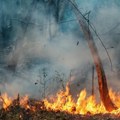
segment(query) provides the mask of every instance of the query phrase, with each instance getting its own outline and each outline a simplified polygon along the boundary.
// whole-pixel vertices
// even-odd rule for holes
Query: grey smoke
[[[73,75],[73,77],[76,82],[74,83],[72,80],[71,84],[79,83],[82,85],[80,89],[86,87],[89,91],[91,88],[91,67],[93,63],[91,55],[89,49],[82,33],[76,20],[69,22],[58,24],[57,22],[61,21],[65,21],[73,19],[76,19],[74,14],[67,2],[60,1],[62,2],[57,6],[60,9],[56,17],[56,12],[58,8],[56,8],[57,0],[50,4],[48,4],[46,0],[45,4],[42,0],[39,0],[35,8],[31,11],[30,21],[26,21],[25,17],[27,15],[31,5],[32,0],[27,1],[19,0],[15,0],[11,2],[7,0],[5,1],[0,1],[1,5],[0,18],[0,35],[0,72],[0,89],[2,92],[6,91],[13,95],[19,93],[23,94],[27,93],[34,97],[39,96],[39,87],[33,84],[39,79],[39,70],[46,68],[48,72],[48,77],[51,85],[51,76],[54,76],[56,70],[66,74],[65,82],[69,79],[69,74],[72,69],[76,72]],[[110,86],[119,86],[119,72],[120,66],[119,61],[120,39],[119,41],[120,33],[119,35],[120,25],[120,17],[119,13],[120,9],[119,2],[115,1],[101,0],[102,1],[94,0],[89,1],[87,0],[78,0],[77,2],[79,7],[83,14],[91,10],[90,19],[103,41],[111,57],[113,65],[114,72],[112,72],[110,66],[108,58],[104,49],[97,37],[96,38],[94,32],[93,35],[103,61],[104,66],[108,77],[108,82]],[[28,22],[27,32],[24,34],[25,27]],[[49,11],[49,6],[51,9],[50,14]],[[76,45],[79,40],[79,46]],[[50,85],[50,89],[52,87],[55,89],[57,89]],[[115,29],[112,28],[117,25]],[[2,35],[4,31],[5,35]],[[96,82],[97,85],[97,79]]]

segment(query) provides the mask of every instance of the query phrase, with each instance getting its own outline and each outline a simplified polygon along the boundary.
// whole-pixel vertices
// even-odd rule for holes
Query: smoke
[[[7,92],[12,95],[18,93],[23,94],[27,93],[34,97],[43,96],[39,93],[42,92],[42,85],[35,85],[36,81],[40,80],[39,72],[44,68],[48,71],[47,74],[47,81],[50,81],[46,84],[49,92],[51,88],[52,93],[60,85],[56,82],[54,86],[49,84],[53,84],[53,77],[56,70],[60,72],[65,74],[65,82],[69,79],[69,75],[71,70],[73,70],[73,77],[76,83],[72,81],[71,84],[72,84],[82,83],[75,88],[77,89],[87,87],[89,91],[92,87],[87,83],[91,84],[91,80],[92,58],[89,49],[80,29],[77,21],[75,20],[68,22],[64,22],[72,19],[76,19],[74,14],[69,5],[63,11],[63,8],[59,6],[61,10],[60,13],[60,18],[63,22],[58,24],[55,16],[57,9],[54,2],[50,4],[46,2],[40,1],[32,9],[31,6],[32,0],[24,2],[23,0],[16,0],[13,2],[6,1],[4,2],[1,1],[2,10],[0,13],[1,18],[0,25],[0,29],[1,33],[5,30],[4,34],[8,36],[6,39],[2,33],[0,39],[1,54],[0,75],[0,90],[3,92]],[[104,49],[97,37],[93,34],[105,68],[109,82],[110,86],[118,86],[119,84],[118,74],[119,64],[119,44],[120,46],[119,37],[119,29],[120,17],[119,13],[120,7],[115,1],[101,0],[102,1],[94,0],[89,1],[87,0],[78,0],[77,3],[80,9],[84,14],[89,11],[91,11],[90,16],[90,21],[95,25],[96,29],[103,41],[111,57],[111,58],[115,72],[112,72],[110,66],[108,58]],[[49,12],[49,7],[51,8]],[[96,82],[97,85],[97,79]]]

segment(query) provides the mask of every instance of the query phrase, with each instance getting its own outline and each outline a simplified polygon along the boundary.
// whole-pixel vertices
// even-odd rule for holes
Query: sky
[[[91,89],[88,87],[88,83],[91,83],[91,69],[93,65],[93,62],[90,51],[81,29],[79,25],[75,15],[70,5],[67,1],[60,0],[58,5],[58,0],[54,0],[50,5],[47,1],[39,0],[35,2],[37,3],[32,3],[32,0],[25,1],[23,0],[15,0],[11,1],[7,0],[0,0],[0,51],[0,91],[7,92],[12,95],[19,93],[21,94],[25,94],[27,93],[34,97],[38,97],[42,96],[42,86],[39,84],[36,85],[34,84],[42,79],[42,71],[45,67],[47,74],[47,86],[49,92],[53,93],[57,88],[61,88],[61,83],[58,84],[59,79],[54,82],[54,77],[56,77],[56,72],[57,70],[62,78],[64,73],[64,82],[69,81],[69,77],[72,70],[73,77],[72,84],[81,83],[81,88],[86,88]],[[119,61],[120,57],[119,53],[120,49],[120,32],[120,13],[119,15],[120,7],[120,0],[76,0],[79,10],[84,14],[90,11],[90,21],[96,30],[103,42],[108,51],[112,61],[112,65],[113,70],[111,70],[111,65],[105,50],[101,43],[93,31],[92,32],[93,36],[101,57],[106,74],[107,74],[108,82],[111,87],[119,89],[119,80],[120,66]],[[96,79],[96,85],[97,83],[97,77]]]

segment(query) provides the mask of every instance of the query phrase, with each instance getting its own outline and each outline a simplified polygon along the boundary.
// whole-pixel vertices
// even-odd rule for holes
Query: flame
[[[26,96],[25,96],[20,100],[20,104],[23,108],[30,109],[30,106],[28,104],[29,98],[27,94]]]
[[[8,97],[7,93],[5,93],[1,95],[1,99],[0,99],[3,103],[3,108],[6,109],[7,109],[8,106],[11,105],[12,101],[13,100],[9,97]]]
[[[20,98],[19,105],[23,108],[32,110],[34,112],[38,110],[39,109],[45,109],[49,111],[59,111],[66,112],[72,114],[84,114],[82,115],[89,114],[97,114],[101,113],[103,114],[107,113],[116,114],[116,115],[120,114],[120,94],[118,93],[113,92],[111,88],[109,91],[109,94],[113,102],[118,108],[118,109],[111,112],[106,111],[106,110],[102,102],[96,102],[96,100],[95,96],[88,96],[86,91],[85,89],[80,92],[78,96],[77,100],[75,100],[73,99],[71,94],[70,93],[69,85],[67,83],[65,91],[60,90],[56,95],[48,99],[44,99],[42,103],[43,103],[43,106],[41,106],[41,101],[35,101],[33,102],[36,104],[30,105],[28,101],[30,100],[27,94],[26,96]],[[1,95],[0,103],[2,100],[3,105],[1,106],[5,109],[6,109],[13,103],[14,99],[7,96],[9,95],[5,94],[7,93]],[[36,107],[37,105],[37,109]]]
[[[0,100],[3,104],[2,106],[5,110],[6,109],[11,105],[12,105],[13,101],[15,98],[16,97],[12,98],[7,95],[7,93],[5,93],[1,95]],[[29,108],[28,103],[29,97],[27,95],[23,97],[20,101],[20,106],[27,109]]]
[[[118,108],[118,109],[111,112],[109,112],[107,111],[102,103],[103,102],[97,103],[96,100],[95,96],[90,95],[92,96],[87,97],[87,93],[85,89],[80,92],[78,96],[78,98],[76,102],[75,101],[72,97],[69,92],[69,88],[67,84],[65,92],[61,91],[57,93],[56,97],[50,99],[53,101],[51,103],[49,100],[45,99],[44,102],[45,106],[47,110],[60,111],[67,112],[71,114],[99,114],[99,113],[106,114],[104,113],[119,114],[120,112],[120,95],[115,93],[115,91],[114,93],[111,88],[109,91],[109,94],[113,102]]]

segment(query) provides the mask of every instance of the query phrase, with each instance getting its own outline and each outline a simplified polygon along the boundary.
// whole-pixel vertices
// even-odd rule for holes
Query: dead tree
[[[115,109],[117,109],[117,108],[113,103],[110,98],[108,89],[106,77],[104,69],[102,64],[101,59],[99,55],[98,50],[96,46],[92,35],[90,30],[88,26],[88,24],[85,18],[81,12],[79,10],[76,3],[75,4],[75,0],[68,0],[70,3],[73,9],[76,16],[84,34],[85,38],[86,39],[90,50],[94,61],[94,65],[95,63],[98,78],[99,90],[101,99],[107,111],[111,111]]]

